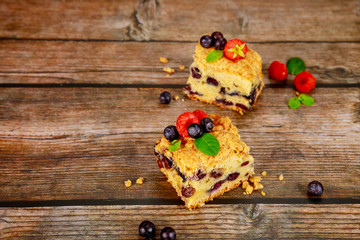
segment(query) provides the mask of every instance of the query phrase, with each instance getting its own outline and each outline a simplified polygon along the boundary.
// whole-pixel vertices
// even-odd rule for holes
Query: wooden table
[[[356,0],[242,1],[225,0],[221,1],[148,0],[140,1],[26,1],[2,0],[0,6],[0,239],[143,239],[138,236],[138,224],[147,218],[157,225],[157,238],[162,227],[171,226],[176,230],[178,239],[360,239],[360,2]],[[188,212],[158,168],[153,153],[154,142],[161,137],[164,127],[175,122],[180,113],[196,109],[228,116],[239,129],[241,137],[251,148],[257,174],[267,170],[267,176],[263,178],[265,198],[258,192],[246,197],[241,188],[229,192],[200,209]],[[239,37],[262,55],[265,89],[253,111],[242,116],[232,111],[190,100],[182,94],[196,42],[203,34],[221,30],[229,38]],[[267,69],[273,60],[285,61],[294,56],[304,58],[308,70],[317,78],[317,87],[310,93],[317,103],[311,107],[302,106],[296,110],[289,109],[286,102],[295,95],[291,76],[285,85],[268,79]],[[318,180],[324,185],[325,191],[320,200],[312,201],[307,196],[307,184],[313,180]],[[166,106],[159,103],[158,96],[164,89],[181,98]],[[128,179],[135,181],[139,176],[145,179],[144,184],[125,188],[124,181]],[[175,68],[176,72],[167,79],[164,66]],[[160,63],[159,57],[169,57],[169,64]],[[186,65],[186,71],[179,71],[179,65]],[[277,179],[281,173],[285,177],[282,182]]]

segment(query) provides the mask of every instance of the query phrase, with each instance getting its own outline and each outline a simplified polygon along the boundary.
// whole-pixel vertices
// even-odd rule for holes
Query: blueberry
[[[203,132],[203,131],[199,124],[195,123],[193,124],[191,124],[188,128],[188,135],[193,138],[198,138],[202,136]]]
[[[162,229],[160,234],[161,240],[175,240],[176,238],[176,233],[174,229],[170,227],[166,227]]]
[[[219,83],[216,79],[211,77],[207,77],[207,84],[215,86],[218,86],[219,84]]]
[[[155,226],[152,222],[145,220],[139,226],[139,232],[140,236],[147,237],[154,237],[155,235]]]
[[[222,33],[220,32],[213,32],[211,36],[214,40],[216,40],[220,38],[224,38]]]
[[[216,39],[214,45],[217,50],[224,50],[225,44],[226,46],[227,40],[224,38],[218,38],[220,39]]]
[[[323,187],[321,183],[317,181],[313,181],[309,183],[308,188],[308,194],[312,196],[320,196],[323,192],[324,191]]]
[[[165,91],[161,93],[159,98],[161,103],[164,104],[169,104],[171,100],[171,96],[170,92],[166,91]]]
[[[164,136],[167,140],[172,141],[179,138],[179,134],[176,128],[176,126],[170,125],[171,126],[167,126],[164,130]]]
[[[205,35],[201,37],[200,42],[201,46],[205,48],[209,48],[213,46],[214,44],[214,40],[211,36],[207,35]]]
[[[191,68],[191,73],[193,78],[200,79],[201,78],[201,74],[199,69],[195,67],[193,68]]]
[[[214,127],[214,125],[213,121],[209,118],[204,118],[200,121],[200,125],[204,133],[206,133],[211,132]]]

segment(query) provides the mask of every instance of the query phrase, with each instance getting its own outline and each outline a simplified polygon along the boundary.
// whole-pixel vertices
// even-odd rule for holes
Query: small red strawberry
[[[232,39],[226,43],[224,50],[224,54],[226,58],[230,60],[235,61],[245,58],[245,55],[247,51],[247,47],[246,43],[239,39]]]
[[[197,118],[198,118],[199,122],[204,118],[208,118],[208,116],[204,111],[200,110],[197,110],[193,111],[193,115],[194,113]]]
[[[278,81],[282,81],[286,79],[288,75],[288,71],[286,65],[278,61],[273,61],[268,69],[269,75],[270,78]]]
[[[312,90],[315,86],[316,82],[316,80],[312,74],[308,72],[302,72],[295,76],[294,82],[296,89],[300,92],[308,92]]]
[[[177,130],[181,136],[186,137],[190,137],[188,134],[188,128],[191,124],[196,123],[200,124],[199,123],[199,121],[197,117],[194,113],[188,112],[183,112],[177,119],[176,126]]]

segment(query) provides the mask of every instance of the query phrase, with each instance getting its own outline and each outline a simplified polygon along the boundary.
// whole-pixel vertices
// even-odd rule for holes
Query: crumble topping
[[[185,69],[185,67],[186,66],[183,65],[179,66],[179,69],[182,71],[186,70]]]
[[[281,174],[278,179],[281,181],[284,179],[283,175]]]
[[[267,194],[263,191],[261,191],[261,195],[264,196]]]
[[[267,172],[266,171],[262,171],[261,174],[262,176],[266,176]]]

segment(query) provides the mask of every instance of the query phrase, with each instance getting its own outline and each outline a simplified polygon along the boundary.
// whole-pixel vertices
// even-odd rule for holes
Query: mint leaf
[[[202,137],[195,139],[195,146],[203,153],[209,156],[216,156],[220,150],[220,145],[217,139],[213,135],[209,133],[206,133],[202,135]]]
[[[290,99],[288,103],[290,108],[292,109],[296,109],[300,107],[301,103],[299,99],[299,97],[294,97]]]
[[[170,152],[174,152],[178,149],[179,149],[181,144],[181,140],[173,140],[169,146],[168,148]]]
[[[286,65],[287,67],[288,73],[291,74],[296,75],[304,71],[306,67],[304,61],[301,59],[297,57],[292,57],[294,58],[289,59]]]
[[[302,103],[307,106],[312,106],[314,103],[315,102],[313,98],[312,97],[305,94],[300,94],[299,98]]]
[[[219,50],[214,50],[212,51],[208,54],[208,55],[206,59],[206,62],[209,62],[207,63],[215,61],[219,59],[223,56],[223,51]]]

